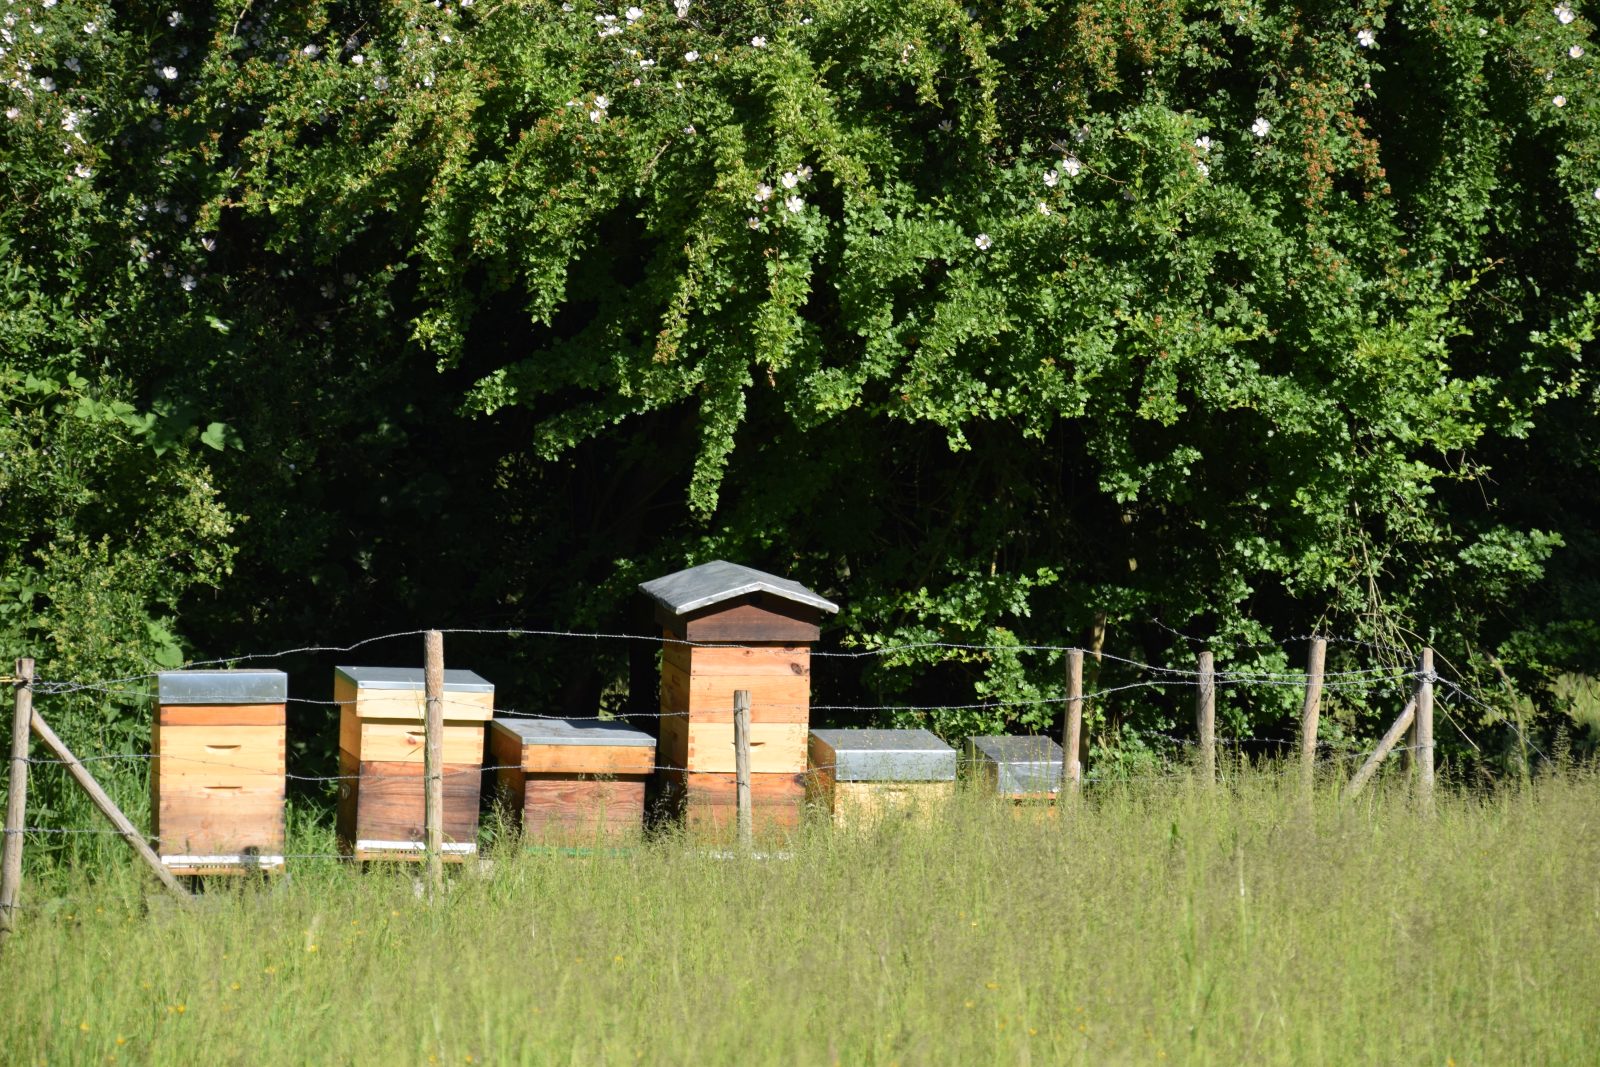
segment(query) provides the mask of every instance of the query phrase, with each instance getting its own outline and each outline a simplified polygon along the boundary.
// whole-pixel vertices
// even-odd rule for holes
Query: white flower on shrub
[[[1265,138],[1271,130],[1271,124],[1266,118],[1258,116],[1250,128],[1250,132],[1257,138]]]
[[[184,18],[181,12],[173,9],[167,17],[167,24],[171,27],[176,28],[182,25]]]
[[[1054,188],[1058,183],[1059,179],[1058,172],[1053,169],[1047,169],[1043,175],[1043,183],[1048,187]]]
[[[1210,137],[1203,135],[1195,139],[1194,146],[1203,153],[1209,153],[1213,143]]]
[[[1376,36],[1374,31],[1369,28],[1363,28],[1357,32],[1356,36],[1358,44],[1363,48],[1369,49],[1374,47],[1376,43]]]
[[[634,22],[643,17],[644,11],[635,5],[626,9],[624,16],[629,23]]]
[[[1078,159],[1074,156],[1068,156],[1062,160],[1060,168],[1069,178],[1075,178],[1081,171],[1082,165]]]
[[[685,53],[684,58],[686,62],[692,63],[696,61],[701,57],[697,50],[691,50]]]
[[[980,251],[989,251],[993,243],[991,237],[986,233],[981,233],[974,238],[974,243]]]
[[[1040,215],[1047,216],[1051,214],[1051,209],[1045,201],[1039,201],[1037,204],[1037,210]]]
[[[1585,53],[1584,49],[1581,45],[1575,44],[1569,48],[1568,53],[1569,57],[1573,59],[1580,59]]]
[[[197,280],[192,274],[184,274],[180,280],[180,286],[186,291],[193,291],[197,285]]]
[[[1564,95],[1556,95],[1552,101],[1553,105],[1558,108],[1562,108],[1566,105],[1567,101]]]
[[[784,200],[785,206],[791,213],[799,213],[805,208],[805,202],[801,196],[797,195],[791,195]]]
[[[1564,3],[1553,8],[1553,13],[1559,23],[1564,25],[1569,24],[1574,21],[1575,15],[1571,8]]]
[[[763,36],[758,35],[751,38],[750,43],[753,48],[765,48],[767,44],[767,39]]]
[[[55,88],[55,83],[51,77],[41,77],[38,81],[39,87],[46,92],[53,92]]]
[[[64,64],[68,70],[74,73],[81,73],[81,62],[75,57],[69,57]]]
[[[168,81],[172,81],[177,79],[179,75],[177,68],[169,65],[161,68],[159,72],[162,77]]]
[[[759,202],[763,202],[767,200],[772,196],[774,191],[773,187],[765,183],[758,183],[753,198]]]
[[[301,49],[302,54],[309,58],[316,58],[322,51],[319,45],[312,43],[305,46]]]

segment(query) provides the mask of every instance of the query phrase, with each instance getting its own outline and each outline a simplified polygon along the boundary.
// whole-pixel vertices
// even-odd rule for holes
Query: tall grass
[[[193,910],[167,904],[130,865],[43,875],[27,885],[21,925],[0,962],[0,1059],[9,1064],[809,1064],[1316,1063],[1597,1064],[1600,1051],[1600,778],[1572,772],[1492,795],[1443,795],[1430,819],[1394,786],[1346,806],[1329,791],[1304,808],[1281,777],[1247,775],[1212,794],[1184,781],[1106,787],[1062,819],[1032,820],[969,792],[932,827],[897,826],[858,835],[811,825],[778,856],[741,860],[671,839],[619,851],[500,852],[489,871],[454,870],[441,900],[418,898],[411,869],[300,861],[287,881],[212,884]],[[294,847],[317,851],[329,842],[301,837]]]

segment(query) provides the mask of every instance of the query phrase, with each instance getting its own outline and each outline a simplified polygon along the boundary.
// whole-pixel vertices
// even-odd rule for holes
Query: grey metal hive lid
[[[160,672],[157,677],[157,699],[161,705],[204,705],[281,704],[287,700],[287,676],[283,671],[272,669],[194,670]]]
[[[612,746],[625,747],[655,747],[656,739],[647,733],[621,722],[586,719],[560,719],[508,720],[502,719],[493,721],[493,727],[517,736],[524,745]]]
[[[841,781],[953,781],[956,776],[956,751],[926,729],[820,729],[811,731],[814,765],[821,768],[831,765],[835,779]]]
[[[830,613],[838,612],[838,606],[797,582],[741,565],[718,560],[693,567],[640,584],[638,588],[672,614],[680,615],[753,593],[764,592]]]
[[[352,681],[358,689],[397,690],[420,690],[424,688],[424,672],[422,668],[337,666],[336,673]],[[494,685],[470,670],[446,669],[443,674],[445,692],[469,692],[490,693],[494,692]]]
[[[976,753],[997,764],[1062,763],[1063,749],[1050,737],[1006,735],[973,737],[969,740]]]

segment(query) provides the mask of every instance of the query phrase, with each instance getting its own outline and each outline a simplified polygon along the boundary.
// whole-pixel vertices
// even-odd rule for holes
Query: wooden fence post
[[[30,720],[32,730],[86,793],[95,805],[152,871],[165,887],[178,896],[187,900],[190,896],[116,804],[43,719],[35,708],[31,713]]]
[[[1067,655],[1067,699],[1063,743],[1067,791],[1069,795],[1077,795],[1081,789],[1083,768],[1080,758],[1082,719],[1084,652],[1080,649],[1070,649]]]
[[[1359,794],[1401,737],[1411,726],[1415,718],[1417,700],[1414,695],[1408,702],[1402,713],[1391,726],[1369,758],[1351,779],[1345,791],[1345,799],[1352,799]]]
[[[429,888],[436,892],[442,883],[443,807],[443,725],[444,665],[442,632],[435,630],[425,632],[425,654],[424,677],[425,701],[424,796],[426,874]]]
[[[742,850],[749,851],[752,845],[753,831],[753,820],[751,791],[749,734],[750,722],[750,694],[748,690],[736,690],[734,696],[734,734],[736,777],[736,812],[738,843]]]
[[[15,912],[20,892],[24,836],[32,696],[31,686],[34,679],[34,662],[30,657],[17,660],[14,714],[10,753],[9,793],[4,828],[3,852],[0,856],[0,948],[4,944],[15,924]]]
[[[1196,722],[1198,737],[1200,770],[1206,785],[1214,785],[1216,770],[1215,732],[1215,677],[1213,652],[1200,652],[1198,667],[1198,689],[1196,705]]]
[[[1300,734],[1302,790],[1309,796],[1314,786],[1321,697],[1323,686],[1327,640],[1319,637],[1313,639],[1309,655],[1307,685],[1303,708]]]
[[[1423,648],[1419,665],[1419,678],[1416,693],[1416,740],[1419,796],[1424,807],[1431,810],[1435,782],[1433,713],[1434,707],[1434,658],[1432,648]]]

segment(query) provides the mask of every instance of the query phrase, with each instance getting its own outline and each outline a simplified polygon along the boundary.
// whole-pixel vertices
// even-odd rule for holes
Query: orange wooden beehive
[[[565,719],[496,720],[490,727],[489,748],[500,796],[530,839],[559,840],[566,838],[627,837],[642,832],[646,781],[655,768],[656,739],[621,722]]]
[[[335,669],[334,698],[340,708],[340,784],[336,826],[341,849],[359,860],[418,860],[424,857],[424,821],[425,707],[424,674],[420,668],[340,667]],[[456,862],[476,853],[478,821],[486,722],[493,717],[494,686],[469,670],[444,671],[443,744],[443,857]]]
[[[189,875],[238,873],[282,868],[284,850],[286,675],[278,670],[202,670],[162,672],[157,678],[157,702],[152,731],[153,760],[150,781],[153,830],[162,862],[176,873]]]
[[[805,796],[810,702],[810,649],[819,637],[821,617],[838,610],[837,606],[796,582],[736,564],[714,561],[642,584],[639,589],[653,600],[664,632],[660,702],[661,717],[657,761],[663,768],[663,796],[670,810],[681,813],[692,827],[721,828],[732,824],[735,815],[734,692],[750,692],[751,795],[756,826],[796,826]]]

